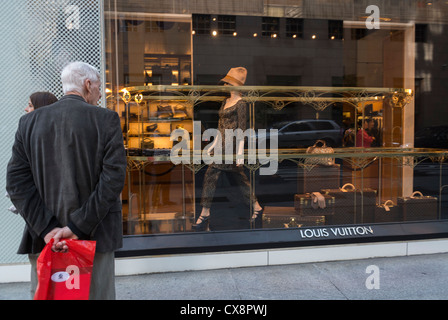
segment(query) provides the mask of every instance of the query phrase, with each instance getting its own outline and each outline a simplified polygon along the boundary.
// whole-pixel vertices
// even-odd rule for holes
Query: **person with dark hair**
[[[33,111],[41,107],[49,105],[54,103],[58,101],[58,100],[55,95],[49,92],[36,92],[30,95],[28,104],[25,110],[28,113]]]
[[[375,139],[374,137],[370,135],[370,131],[371,131],[374,125],[374,123],[373,119],[368,118],[363,121],[363,126],[362,128],[358,130],[356,137],[356,147],[359,147],[370,148],[372,143]]]
[[[41,107],[46,106],[58,101],[58,100],[52,93],[48,92],[36,92],[30,95],[28,104],[24,112],[29,113]],[[8,209],[10,211],[14,213],[18,214],[18,212],[15,206],[11,205]],[[6,191],[6,197],[8,197],[9,199],[9,195]]]
[[[61,73],[61,78],[64,96],[57,102],[24,115],[20,118],[6,175],[6,188],[11,200],[26,223],[18,254],[28,254],[31,266],[31,289],[33,293],[37,286],[37,258],[44,247],[53,239],[52,251],[67,252],[69,244],[63,239],[75,239],[96,241],[96,248],[90,285],[90,299],[115,299],[115,284],[114,251],[122,246],[122,209],[120,195],[124,187],[127,164],[119,116],[115,111],[96,106],[101,96],[101,79],[98,70],[89,64],[81,62],[74,62],[67,65]]]

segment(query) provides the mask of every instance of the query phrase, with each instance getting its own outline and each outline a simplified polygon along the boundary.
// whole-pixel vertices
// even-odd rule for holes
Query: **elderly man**
[[[25,115],[20,119],[12,151],[12,155],[7,168],[7,189],[12,201],[25,221],[26,225],[18,254],[29,254],[32,271],[32,295],[37,286],[36,271],[36,262],[39,252],[54,237],[53,251],[67,251],[67,244],[61,239],[83,239],[97,241],[91,283],[90,299],[115,299],[114,251],[122,246],[122,220],[120,194],[124,185],[126,166],[126,159],[118,113],[107,109],[95,107],[101,96],[100,89],[101,85],[99,72],[93,67],[83,62],[74,62],[65,67],[61,75],[64,96],[57,102]]]

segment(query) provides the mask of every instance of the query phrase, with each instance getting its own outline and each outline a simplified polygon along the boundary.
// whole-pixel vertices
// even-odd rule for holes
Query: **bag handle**
[[[350,183],[347,183],[343,185],[341,189],[343,192],[347,192],[349,190],[346,190],[346,187],[349,186],[351,187],[351,190],[355,190],[355,186],[354,185]]]
[[[313,146],[313,147],[317,147],[317,145],[319,142],[322,143],[322,147],[326,147],[326,142],[323,140],[319,140],[321,139],[317,140]]]
[[[422,193],[420,191],[416,191],[412,193],[411,198],[416,198],[415,195],[419,195],[419,197],[424,197]]]
[[[390,210],[390,206],[394,206],[394,202],[392,200],[388,200],[382,205],[385,209],[385,210],[389,212]]]

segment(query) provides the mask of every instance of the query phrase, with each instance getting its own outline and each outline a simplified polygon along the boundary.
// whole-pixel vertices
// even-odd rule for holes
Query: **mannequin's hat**
[[[235,68],[231,68],[227,74],[221,81],[224,82],[228,83],[234,86],[243,86],[246,80],[247,72],[247,70],[243,67],[237,67]]]

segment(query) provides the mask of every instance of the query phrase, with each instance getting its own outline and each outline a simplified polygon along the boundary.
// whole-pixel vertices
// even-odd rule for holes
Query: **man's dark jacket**
[[[21,117],[16,134],[11,157],[7,169],[7,189],[12,201],[25,221],[26,225],[18,253],[39,253],[45,245],[43,237],[56,226],[67,226],[81,239],[97,241],[96,248],[97,252],[111,252],[122,246],[122,219],[120,195],[124,185],[126,168],[126,159],[119,117],[117,113],[107,109],[89,105],[82,97],[75,95],[66,95],[52,105],[40,108]]]

